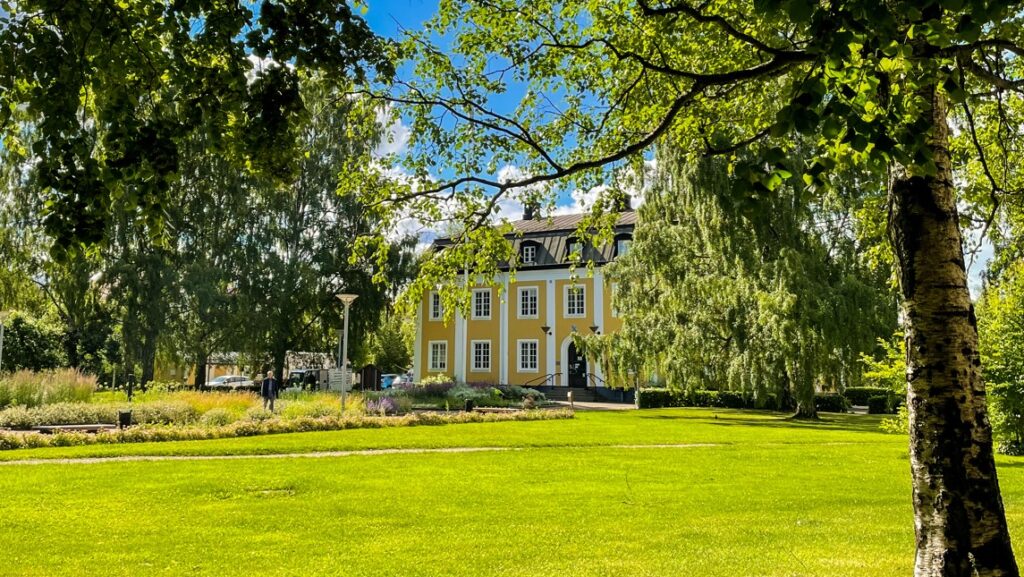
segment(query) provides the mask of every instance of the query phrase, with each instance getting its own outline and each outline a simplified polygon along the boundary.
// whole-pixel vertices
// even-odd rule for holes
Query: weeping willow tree
[[[889,272],[867,266],[853,213],[860,198],[857,193],[839,193],[813,206],[797,190],[783,187],[774,195],[759,196],[728,172],[725,161],[708,158],[688,162],[675,150],[663,149],[658,152],[656,177],[641,211],[631,251],[609,268],[609,277],[617,283],[616,304],[625,317],[623,330],[588,345],[622,384],[651,371],[677,389],[703,388],[746,391],[763,402],[772,395],[803,417],[815,417],[815,389],[841,389],[861,382],[861,354],[874,350],[879,336],[891,335],[895,326],[896,299],[888,285]]]

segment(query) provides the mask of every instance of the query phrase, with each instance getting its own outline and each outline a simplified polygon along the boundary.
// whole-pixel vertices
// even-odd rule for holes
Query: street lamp
[[[342,362],[341,368],[343,372],[342,389],[342,414],[344,414],[346,406],[346,396],[348,381],[347,361],[348,344],[349,309],[351,305],[357,297],[357,295],[351,294],[337,294],[336,297],[344,304],[344,324],[341,356]]]
[[[4,335],[5,322],[10,315],[10,313],[6,311],[0,311],[0,374],[2,374],[3,349]]]

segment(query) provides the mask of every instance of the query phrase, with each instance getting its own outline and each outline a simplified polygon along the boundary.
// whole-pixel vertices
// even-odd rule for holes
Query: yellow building
[[[500,297],[497,288],[481,286],[474,288],[468,317],[459,311],[450,322],[445,322],[440,298],[434,292],[424,295],[419,308],[414,356],[414,378],[418,381],[431,375],[445,374],[461,382],[540,386],[575,387],[604,387],[604,376],[599,364],[579,354],[572,337],[575,330],[584,334],[615,332],[621,325],[612,303],[613,286],[604,279],[603,266],[629,249],[637,214],[630,209],[620,213],[615,229],[615,242],[601,247],[578,241],[574,236],[583,214],[537,218],[529,207],[521,220],[513,223],[517,233],[508,236],[520,263],[512,283],[507,263],[496,280],[503,288]],[[577,251],[582,254],[582,262],[594,261],[594,275],[589,277],[583,265],[572,273],[570,255]],[[433,244],[441,249],[451,241],[440,239]]]

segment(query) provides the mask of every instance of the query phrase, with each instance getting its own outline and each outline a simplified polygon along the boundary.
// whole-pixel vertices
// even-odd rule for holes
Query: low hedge
[[[847,399],[851,405],[864,406],[868,406],[870,397],[881,396],[891,396],[893,392],[889,389],[880,387],[850,387],[845,389],[843,394]]]
[[[60,446],[196,440],[204,440],[274,434],[368,428],[384,428],[408,426],[431,426],[451,424],[511,421],[530,421],[574,418],[573,411],[566,409],[551,410],[532,410],[509,413],[486,413],[468,412],[446,413],[415,413],[399,416],[354,416],[300,417],[286,420],[276,417],[264,420],[243,420],[223,426],[210,427],[194,426],[145,425],[93,434],[74,432],[63,432],[47,435],[14,431],[0,431],[0,450]]]
[[[11,407],[0,411],[0,428],[26,430],[43,425],[74,425],[104,423],[116,424],[118,410],[131,410],[133,424],[190,424],[196,422],[201,417],[199,411],[184,401],[154,401],[129,405],[89,403],[58,403],[29,408],[23,406]]]
[[[734,391],[723,391],[703,390],[683,391],[667,389],[648,389],[639,391],[639,399],[638,403],[640,408],[685,407],[696,407],[745,408],[768,408],[775,409],[775,395],[770,395],[759,404],[752,394]]]
[[[847,412],[849,405],[847,399],[843,395],[834,393],[815,394],[815,403],[817,411],[826,412],[843,413]]]
[[[890,397],[887,395],[877,395],[869,398],[867,404],[869,414],[888,414],[892,413],[892,405]]]

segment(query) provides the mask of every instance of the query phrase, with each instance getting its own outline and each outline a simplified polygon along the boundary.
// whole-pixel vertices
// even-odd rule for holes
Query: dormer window
[[[616,237],[615,252],[615,257],[620,257],[625,255],[629,252],[631,245],[632,239],[629,235],[623,235]]]
[[[566,259],[569,260],[573,259],[573,255],[577,255],[581,260],[583,255],[583,249],[584,245],[583,242],[578,239],[570,239],[567,246],[567,250]]]
[[[531,265],[536,263],[537,259],[537,247],[533,244],[524,244],[521,248],[521,263]]]

